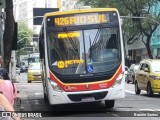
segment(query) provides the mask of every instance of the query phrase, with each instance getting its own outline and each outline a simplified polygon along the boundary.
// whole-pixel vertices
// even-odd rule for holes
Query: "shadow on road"
[[[106,114],[107,112],[116,111],[113,109],[106,109],[104,103],[100,102],[88,103],[80,103],[72,104],[56,105],[49,105],[45,103],[43,99],[39,99],[38,102],[40,104],[35,104],[35,101],[37,102],[37,100],[31,100],[30,103],[32,104],[31,107],[32,105],[32,110],[34,111],[41,110],[38,112],[42,112],[43,114],[43,116],[61,117],[64,116],[76,116],[74,117],[82,116],[83,113],[83,116],[90,116],[90,115],[94,116],[94,113],[96,117],[97,115],[98,114],[103,114],[108,115]],[[99,115],[101,116],[103,115]]]

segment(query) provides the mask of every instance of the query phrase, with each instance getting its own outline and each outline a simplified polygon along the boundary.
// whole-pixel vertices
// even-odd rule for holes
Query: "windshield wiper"
[[[95,45],[98,39],[102,29],[102,25],[99,25],[99,27],[95,37],[93,41],[92,46]]]
[[[73,41],[73,40],[70,35],[67,29],[67,27],[64,27],[63,29],[67,35],[70,42],[72,46],[74,51],[73,51],[76,56],[78,54],[78,50],[77,47]]]
[[[89,37],[90,47],[89,51],[90,53],[89,58],[90,56],[90,63],[92,61],[91,58],[92,60],[92,55],[91,42],[91,38],[89,33]]]

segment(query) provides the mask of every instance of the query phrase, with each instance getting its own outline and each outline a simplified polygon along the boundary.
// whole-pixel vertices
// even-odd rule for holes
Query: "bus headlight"
[[[53,89],[54,90],[59,92],[63,92],[63,90],[59,87],[57,83],[52,80],[50,80],[50,83]]]
[[[114,84],[113,83],[113,87],[114,87],[121,84],[124,73],[123,73],[119,74],[119,75],[116,80]]]

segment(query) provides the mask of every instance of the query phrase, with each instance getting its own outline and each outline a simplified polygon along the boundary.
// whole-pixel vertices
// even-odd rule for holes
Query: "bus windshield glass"
[[[98,73],[110,71],[119,65],[121,61],[121,52],[120,41],[118,31],[119,31],[118,27],[114,27],[112,28],[102,28],[83,30],[71,31],[65,30],[61,32],[51,32],[47,34],[48,48],[49,63],[51,70],[62,75],[70,75],[90,73],[95,74],[93,73]]]

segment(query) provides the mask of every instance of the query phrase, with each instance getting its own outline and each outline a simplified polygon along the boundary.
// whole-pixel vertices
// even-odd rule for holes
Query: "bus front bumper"
[[[125,97],[125,91],[124,86],[126,85],[122,84],[120,85],[119,85],[113,88],[114,87],[112,87],[108,89],[104,89],[88,91],[71,92],[60,92],[54,91],[54,90],[50,88],[48,92],[49,95],[48,96],[49,102],[51,105],[60,104],[78,103],[87,102],[103,101],[105,100],[113,100],[123,98]]]

